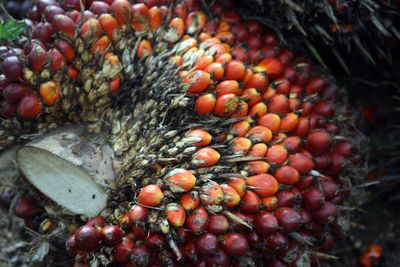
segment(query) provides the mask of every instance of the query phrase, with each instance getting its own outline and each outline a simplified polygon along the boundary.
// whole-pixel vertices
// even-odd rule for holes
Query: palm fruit
[[[68,1],[39,0],[34,7],[37,16],[31,16],[34,31],[39,27],[37,39],[22,38],[15,43],[17,47],[5,47],[3,54],[1,98],[1,147],[5,148],[33,134],[43,133],[66,124],[85,124],[91,132],[105,132],[114,154],[113,165],[119,176],[109,184],[109,205],[101,216],[91,220],[77,229],[70,229],[71,234],[66,243],[69,254],[76,257],[76,265],[88,263],[88,254],[106,264],[122,264],[126,266],[151,266],[189,264],[204,266],[290,266],[297,262],[317,261],[319,255],[327,250],[326,242],[336,243],[344,231],[346,215],[338,208],[347,196],[352,170],[348,166],[357,164],[357,142],[360,138],[347,117],[345,104],[332,77],[321,73],[306,60],[288,49],[280,47],[276,35],[254,20],[246,20],[233,10],[229,1],[221,1],[210,7],[201,6],[200,1],[139,1],[133,4],[125,0],[103,1],[82,1],[83,7]],[[259,48],[259,53],[244,53],[243,47]]]
[[[345,0],[301,1],[262,1],[258,0],[240,1],[235,2],[241,10],[245,10],[249,17],[253,17],[278,31],[279,37],[289,45],[293,42],[300,43],[321,62],[325,62],[329,67],[334,68],[334,65],[328,62],[328,58],[336,59],[334,64],[340,64],[348,73],[350,68],[350,50],[352,55],[357,51],[366,62],[374,64],[382,60],[392,62],[393,42],[398,43],[400,38],[398,25],[399,20],[397,15],[400,7],[398,1],[373,0],[349,1]]]

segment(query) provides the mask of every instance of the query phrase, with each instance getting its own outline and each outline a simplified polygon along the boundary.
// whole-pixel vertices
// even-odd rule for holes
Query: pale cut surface
[[[84,170],[68,161],[48,151],[32,146],[25,146],[18,150],[17,155],[17,162],[22,172],[33,185],[45,195],[63,208],[75,214],[91,217],[97,215],[106,207],[107,195]]]

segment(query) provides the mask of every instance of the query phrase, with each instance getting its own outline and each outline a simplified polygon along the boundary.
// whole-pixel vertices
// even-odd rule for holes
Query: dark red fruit
[[[15,207],[15,215],[21,218],[25,218],[33,216],[34,213],[36,209],[36,207],[33,203],[31,198],[29,196],[25,195],[24,194],[18,201]]]
[[[92,218],[86,223],[86,225],[94,227],[103,227],[105,224],[105,219],[101,216],[97,216]]]
[[[149,266],[152,262],[152,255],[150,250],[145,246],[137,246],[139,247],[134,247],[131,251],[130,260],[134,267],[144,267]]]
[[[16,116],[17,112],[17,105],[13,104],[10,103],[4,100],[0,100],[0,117],[4,118],[5,119],[11,118]]]
[[[271,213],[267,212],[261,212],[257,214],[256,213],[254,220],[257,232],[261,234],[262,235],[269,235],[275,232],[276,232],[278,226],[279,226],[277,218]]]
[[[148,215],[148,209],[142,206],[138,205],[135,205],[130,209],[129,214],[129,219],[131,223],[135,223],[141,221],[143,221],[142,222],[146,220]]]
[[[90,5],[90,9],[94,14],[99,15],[107,13],[109,13],[110,9],[110,5],[102,1],[95,1]]]
[[[61,7],[52,5],[53,6],[47,6],[45,10],[45,14],[46,20],[50,23],[54,22],[53,21],[54,16],[58,14],[65,14],[65,12]]]
[[[113,257],[115,262],[120,263],[124,263],[129,261],[131,252],[134,246],[134,244],[132,240],[128,238],[124,238],[121,243],[118,244],[114,246],[114,250]]]
[[[17,110],[17,112],[18,116],[22,118],[22,119],[31,120],[35,119],[41,114],[42,110],[41,104],[39,99],[34,93],[30,93],[22,98],[18,105]]]
[[[70,235],[72,236],[69,236],[66,242],[66,249],[70,255],[74,256],[79,253],[79,248],[77,243],[76,236],[74,235]]]
[[[39,22],[33,29],[32,34],[32,38],[37,39],[41,41],[46,43],[50,43],[52,40],[52,36],[54,32],[54,28],[53,28],[52,24],[51,24],[47,22]]]
[[[213,234],[207,233],[197,238],[196,243],[196,247],[198,252],[205,256],[214,254],[217,251],[218,247],[218,242],[217,238]]]
[[[229,222],[227,218],[223,215],[214,215],[210,216],[210,217],[208,229],[208,232],[213,233],[211,234],[217,235],[225,233],[229,228]]]
[[[161,234],[157,233],[151,233],[145,240],[145,245],[150,249],[159,252],[163,250],[167,247],[167,242],[165,236]]]
[[[311,152],[316,154],[320,154],[327,151],[332,143],[332,139],[329,133],[323,130],[315,130],[308,135],[307,140],[307,149]]]
[[[20,83],[13,83],[11,84],[10,84],[2,90],[2,94],[4,99],[10,103],[17,103],[26,95],[28,91],[25,85]]]
[[[281,253],[284,252],[286,252],[288,248],[288,238],[284,234],[280,232],[277,232],[272,235],[267,237],[266,238],[267,243],[270,248]]]
[[[338,215],[338,212],[336,206],[330,202],[326,201],[327,202],[324,202],[320,208],[312,212],[313,218],[315,218],[316,221],[322,224],[326,224],[335,221]]]
[[[17,57],[15,56],[9,56],[4,59],[2,66],[3,73],[10,82],[13,82],[18,81],[22,79],[23,71],[23,67],[21,63]]]
[[[201,207],[193,211],[193,213],[188,216],[186,220],[186,224],[189,229],[195,234],[199,234],[207,230],[209,223],[209,216],[207,212],[204,208]]]
[[[276,211],[275,215],[279,223],[282,227],[285,232],[291,232],[295,231],[301,226],[302,222],[300,214],[295,210],[291,208],[281,208]]]
[[[81,250],[88,251],[88,252],[98,250],[100,247],[101,235],[99,231],[95,228],[91,226],[85,225],[77,229],[75,233],[76,239],[78,246]]]
[[[102,243],[108,246],[112,246],[117,244],[121,242],[124,234],[122,230],[118,226],[112,225],[108,226],[103,227],[100,232],[101,233],[101,237]]]
[[[324,196],[322,192],[318,189],[314,187],[312,187],[307,190],[308,191],[303,192],[303,207],[308,210],[314,210],[320,208],[324,201]]]
[[[229,262],[229,258],[227,254],[221,249],[218,249],[216,253],[211,256],[206,257],[207,266],[213,266],[224,267],[228,267],[230,266]]]
[[[221,244],[222,247],[229,255],[234,256],[242,256],[247,253],[249,249],[249,245],[247,240],[243,235],[235,233],[228,233],[223,236]]]

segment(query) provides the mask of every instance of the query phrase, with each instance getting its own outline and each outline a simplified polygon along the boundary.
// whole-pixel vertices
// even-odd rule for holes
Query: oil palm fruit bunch
[[[337,58],[336,64],[340,63],[347,71],[350,63],[348,55],[358,50],[367,62],[374,63],[378,60],[391,61],[392,56],[393,44],[398,42],[400,38],[399,25],[399,6],[398,1],[372,0],[350,1],[345,0],[299,1],[284,0],[268,1],[252,0],[248,1],[236,1],[248,10],[249,17],[256,17],[261,21],[280,32],[282,39],[286,39],[289,45],[294,40],[286,37],[295,35],[294,39],[301,40],[302,46],[307,47],[321,62],[325,58]]]
[[[348,108],[332,77],[320,71],[305,58],[279,45],[278,37],[255,20],[246,20],[234,10],[231,1],[221,1],[208,5],[195,0],[173,1],[152,0],[131,2],[124,0],[85,1],[67,0],[37,0],[28,16],[32,23],[31,33],[1,47],[1,146],[3,150],[69,124],[82,126],[93,134],[104,134],[112,152],[112,167],[117,174],[115,179],[101,185],[108,194],[108,201],[101,213],[73,229],[66,241],[66,249],[75,260],[75,266],[94,264],[120,266],[304,266],[317,263],[347,230],[345,205],[360,161],[359,134],[354,128]],[[14,205],[20,216],[38,209],[46,213],[35,200],[25,195]],[[74,147],[75,154],[80,155],[85,146]],[[60,213],[51,213],[55,221]],[[94,180],[99,173],[92,172]]]

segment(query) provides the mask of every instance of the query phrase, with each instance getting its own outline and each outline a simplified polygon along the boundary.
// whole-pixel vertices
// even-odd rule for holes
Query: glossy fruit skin
[[[99,249],[100,248],[101,236],[100,232],[95,228],[87,225],[84,225],[77,229],[75,233],[77,244],[79,248],[85,251],[94,251]]]
[[[205,256],[214,254],[217,251],[218,247],[218,242],[217,237],[212,234],[208,233],[207,233],[197,238],[196,242],[196,246],[197,250],[200,254],[205,255]]]
[[[117,226],[113,225],[109,225],[111,226],[106,226],[100,230],[102,243],[108,246],[112,246],[117,244],[121,242],[124,235],[123,231]]]
[[[18,58],[15,56],[8,56],[10,57],[6,57],[3,61],[2,68],[3,73],[7,78],[10,82],[14,82],[18,81],[22,79],[22,65]]]
[[[27,120],[33,120],[37,118],[42,112],[42,106],[38,97],[34,93],[30,93],[23,97],[19,103],[17,109],[17,113],[20,118]]]
[[[21,218],[26,218],[30,217],[35,213],[36,207],[33,203],[33,200],[27,195],[25,195],[21,197],[16,204],[14,212],[16,216],[20,217]]]
[[[122,242],[114,246],[114,250],[113,254],[114,260],[115,261],[118,263],[124,263],[129,261],[131,252],[134,247],[134,244],[132,240],[128,238],[124,237],[126,238],[123,238]]]
[[[161,202],[164,196],[160,188],[156,185],[148,185],[148,186],[141,188],[139,193],[138,195],[138,199],[139,203],[140,203],[147,206],[158,206]]]
[[[221,243],[221,245],[223,248],[229,255],[234,256],[242,256],[247,253],[248,249],[249,251],[249,246],[248,242],[244,236],[239,234],[233,233],[227,233],[229,234],[225,234]]]
[[[28,89],[27,88],[24,84],[16,83],[12,83],[5,87],[2,91],[2,95],[4,99],[10,103],[17,103],[28,93]]]

